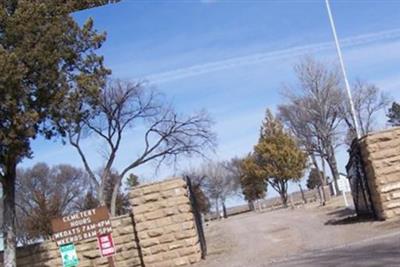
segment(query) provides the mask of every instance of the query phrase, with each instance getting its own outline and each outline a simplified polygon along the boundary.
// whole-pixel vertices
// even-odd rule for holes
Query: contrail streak
[[[231,68],[265,62],[278,59],[282,59],[296,57],[306,54],[319,52],[335,48],[333,42],[322,42],[309,45],[299,46],[289,48],[270,52],[253,54],[253,55],[238,57],[191,66],[170,71],[153,74],[146,76],[145,79],[146,80],[153,84],[158,84],[181,79]],[[374,43],[380,41],[386,41],[400,38],[400,29],[393,29],[384,31],[360,35],[342,39],[341,42],[342,46],[347,48],[352,47]]]

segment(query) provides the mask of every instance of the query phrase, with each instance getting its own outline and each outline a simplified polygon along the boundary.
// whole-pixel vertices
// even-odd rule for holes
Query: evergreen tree
[[[95,191],[91,188],[86,193],[86,194],[82,200],[82,202],[77,205],[77,208],[81,211],[83,211],[96,208],[99,206],[99,202],[96,197],[95,195]]]
[[[323,172],[320,171],[320,174],[318,174],[318,170],[316,168],[312,168],[309,174],[307,181],[307,188],[312,189],[314,189],[319,187],[322,185],[320,177],[320,175],[323,175]]]
[[[389,111],[387,115],[388,119],[388,122],[393,126],[400,126],[400,104],[393,102],[392,106],[393,107],[389,108]]]
[[[129,187],[134,187],[139,185],[139,178],[138,176],[134,174],[130,174],[127,179],[126,181],[126,185]]]
[[[294,137],[285,131],[281,122],[275,118],[270,110],[267,110],[265,119],[262,126],[259,141],[254,150],[254,162],[257,167],[255,172],[258,177],[262,177],[267,181],[269,185],[280,194],[283,205],[287,207],[288,194],[287,196],[288,182],[291,181],[299,181],[303,175],[303,171],[305,170],[307,158],[305,153],[301,150]]]
[[[240,182],[243,194],[245,198],[249,203],[250,207],[254,208],[253,202],[259,199],[264,198],[267,190],[267,182],[263,176],[258,176],[256,171],[257,167],[254,162],[254,158],[251,154],[242,160],[241,165],[241,173]]]
[[[5,0],[0,3],[0,166],[0,178],[2,183],[4,196],[4,217],[3,227],[5,244],[4,255],[4,267],[16,267],[15,219],[16,215],[15,202],[15,185],[17,164],[27,157],[32,157],[31,141],[39,135],[49,139],[58,134],[64,134],[66,129],[62,127],[63,123],[69,116],[80,117],[87,115],[82,106],[79,102],[83,100],[89,95],[97,94],[104,83],[105,77],[109,72],[103,65],[103,58],[95,54],[95,50],[101,46],[105,39],[105,35],[97,33],[93,28],[93,20],[88,20],[81,28],[68,13],[74,10],[73,1],[55,0],[30,1],[20,0]]]
[[[194,186],[193,184],[193,189],[194,197],[196,198],[197,208],[199,212],[205,214],[209,212],[211,207],[211,204],[208,198],[204,192],[200,185],[196,184]]]

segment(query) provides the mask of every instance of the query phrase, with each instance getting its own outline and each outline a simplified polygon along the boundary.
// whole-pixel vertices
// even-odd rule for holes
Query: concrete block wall
[[[371,192],[371,197],[378,216],[381,219],[388,219],[400,216],[400,127],[397,127],[367,135],[360,140],[361,152],[363,160],[365,166],[365,170]]]
[[[165,266],[169,267],[186,265],[200,261],[201,257],[200,245],[186,188],[186,183],[181,179],[173,179],[162,182],[139,186],[132,190],[130,194],[130,201],[133,206],[134,216],[128,215],[117,217],[111,219],[113,229],[112,233],[117,252],[114,257],[115,267],[131,267],[144,266],[148,267]],[[53,241],[49,240],[41,243],[17,249],[17,267],[62,267],[59,249]],[[108,266],[108,259],[101,257],[97,245],[97,239],[93,238],[75,244],[79,260],[79,267],[95,267]],[[0,267],[2,267],[2,255],[0,255]]]
[[[144,261],[146,266],[155,267],[181,266],[186,265],[200,261],[201,257],[201,250],[197,232],[185,182],[181,179],[174,179],[166,182],[149,184],[135,188],[130,195],[138,233]]]

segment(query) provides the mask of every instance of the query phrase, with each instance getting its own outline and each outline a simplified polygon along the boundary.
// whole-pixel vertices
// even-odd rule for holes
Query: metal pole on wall
[[[112,256],[107,258],[108,260],[109,267],[115,267],[115,265],[113,257]]]
[[[333,35],[334,37],[336,48],[340,64],[344,80],[347,93],[349,99],[350,109],[351,115],[357,138],[360,138],[360,132],[357,120],[353,101],[350,86],[348,80],[344,63],[338,38],[337,36],[335,24],[333,18],[331,11],[329,0],[325,0],[327,10]]]

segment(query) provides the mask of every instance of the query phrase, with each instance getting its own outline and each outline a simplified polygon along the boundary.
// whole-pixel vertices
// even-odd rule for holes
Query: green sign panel
[[[60,246],[60,250],[62,258],[63,266],[66,267],[74,267],[78,265],[79,261],[77,256],[75,247],[73,243],[71,243],[64,245]]]

